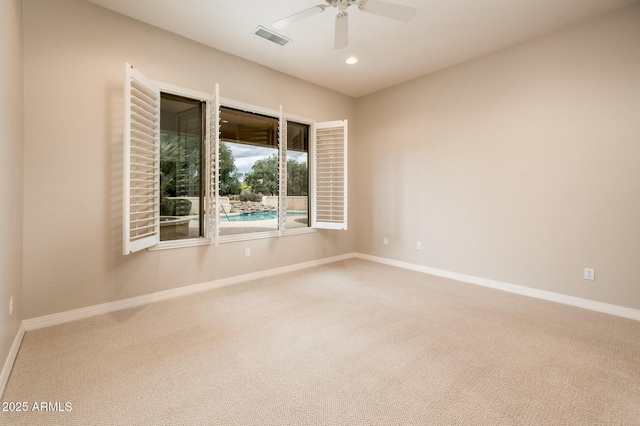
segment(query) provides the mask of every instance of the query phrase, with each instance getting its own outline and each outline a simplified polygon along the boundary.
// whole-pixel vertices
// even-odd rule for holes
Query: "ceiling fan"
[[[351,6],[356,6],[362,11],[397,20],[404,22],[410,21],[415,15],[417,10],[412,7],[394,4],[380,0],[325,0],[326,4],[319,4],[286,17],[277,21],[272,24],[274,28],[281,29],[321,12],[330,7],[334,7],[338,9],[335,26],[335,49],[341,49],[348,46],[348,14],[346,10]]]

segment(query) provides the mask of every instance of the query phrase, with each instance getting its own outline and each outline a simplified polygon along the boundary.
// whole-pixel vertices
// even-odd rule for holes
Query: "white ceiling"
[[[412,21],[404,23],[362,12],[354,6],[349,8],[349,48],[334,50],[334,20],[337,9],[333,8],[276,32],[294,41],[283,47],[252,34],[258,25],[274,30],[270,23],[325,1],[319,0],[87,0],[87,1],[215,48],[350,96],[358,97],[471,59],[574,24],[634,3],[640,0],[386,0],[390,2],[418,8],[418,12]],[[351,55],[359,57],[356,65],[345,65],[345,59]]]

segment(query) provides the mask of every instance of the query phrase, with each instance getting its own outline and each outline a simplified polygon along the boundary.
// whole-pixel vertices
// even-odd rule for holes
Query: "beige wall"
[[[640,309],[640,6],[635,6],[357,100],[356,126],[359,140],[355,172],[357,215],[357,251],[454,272]],[[586,281],[582,277],[584,267],[596,268],[596,281]],[[422,242],[422,251],[416,251],[416,241]],[[389,245],[383,246],[383,237],[389,237]]]
[[[0,3],[0,197],[2,208],[0,208],[0,222],[2,226],[0,241],[0,370],[4,364],[22,319],[21,301],[22,289],[22,249],[23,197],[22,193],[23,177],[23,121],[22,117],[23,101],[22,85],[23,79],[22,52],[22,0],[5,0]],[[14,311],[11,317],[8,312],[10,296],[14,296]]]
[[[360,99],[354,100],[129,19],[79,0],[24,0],[25,155],[24,186],[24,318],[31,318],[197,283],[357,251],[413,263],[640,309],[640,187],[640,125],[637,117],[640,110],[640,8],[636,6]],[[350,118],[350,231],[327,232],[220,245],[121,255],[123,62],[130,62],[153,79],[211,93],[217,81],[224,97],[275,109],[281,104],[292,114],[323,120]],[[18,99],[0,102],[14,139],[20,140]],[[2,262],[20,262],[20,256],[8,249],[22,244],[14,233],[2,243]],[[20,161],[1,171],[5,179],[20,182]],[[595,282],[582,280],[583,267],[597,268]],[[1,213],[20,223],[22,209]],[[19,66],[13,60],[10,69],[20,81]],[[10,159],[18,160],[21,154],[9,145]],[[3,277],[0,314],[7,295]],[[13,188],[9,194],[8,199],[18,201],[20,194]],[[8,280],[20,282],[19,267]],[[252,258],[244,257],[244,247],[252,247]],[[19,24],[3,12],[1,20]],[[3,95],[17,89],[3,85]],[[20,4],[14,1],[2,5],[6,9]],[[415,251],[416,241],[422,241],[422,251]]]
[[[24,0],[25,46],[25,119],[24,306],[26,319],[193,284],[352,252],[355,247],[355,232],[321,231],[317,233],[236,243],[122,255],[122,128],[124,63],[129,62],[153,79],[212,94],[216,82],[221,84],[221,96],[273,109],[283,104],[288,113],[320,120],[353,119],[355,102],[349,98],[132,20],[79,0]],[[245,247],[251,247],[251,258],[245,258]]]

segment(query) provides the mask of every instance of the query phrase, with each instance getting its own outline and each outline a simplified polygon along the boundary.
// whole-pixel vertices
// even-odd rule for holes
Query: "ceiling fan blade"
[[[345,12],[341,12],[336,16],[335,29],[335,49],[340,49],[344,48],[348,46],[348,14]]]
[[[409,21],[415,16],[417,9],[407,6],[389,3],[381,0],[364,0],[359,5],[359,9],[366,12],[389,18],[405,22]]]
[[[277,29],[281,29],[298,22],[302,20],[324,11],[327,5],[320,4],[304,10],[291,15],[277,21],[273,22],[272,26]]]

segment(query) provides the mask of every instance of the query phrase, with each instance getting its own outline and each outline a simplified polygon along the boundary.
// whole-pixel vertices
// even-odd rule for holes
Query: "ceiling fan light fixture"
[[[348,13],[345,11],[351,6],[356,6],[361,11],[404,22],[409,22],[416,14],[417,9],[415,8],[388,2],[384,0],[325,0],[325,4],[319,4],[288,16],[272,23],[273,27],[280,29],[308,18],[323,11],[328,8],[333,7],[339,10],[335,22],[335,49],[342,49],[348,46]]]

